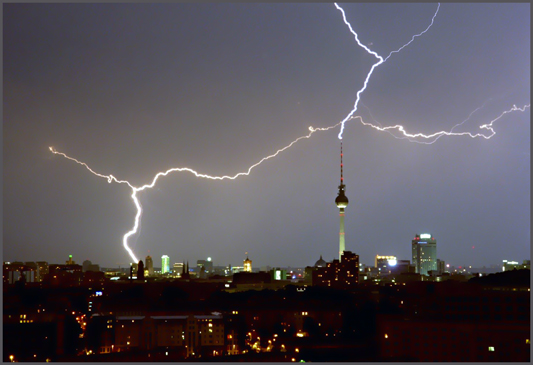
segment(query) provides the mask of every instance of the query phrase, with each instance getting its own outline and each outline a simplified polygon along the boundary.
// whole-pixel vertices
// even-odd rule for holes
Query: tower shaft
[[[339,262],[341,259],[342,254],[345,250],[345,240],[344,221],[344,217],[345,213],[344,212],[344,208],[340,208],[340,214],[339,212],[340,220],[339,243]]]

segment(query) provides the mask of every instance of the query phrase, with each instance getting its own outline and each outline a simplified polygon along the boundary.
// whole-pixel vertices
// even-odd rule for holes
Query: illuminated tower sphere
[[[338,197],[334,200],[336,204],[339,209],[340,221],[339,244],[339,260],[341,259],[341,255],[345,250],[345,241],[344,220],[344,210],[347,206],[349,202],[347,197],[345,195],[345,186],[343,183],[343,166],[342,159],[343,155],[342,150],[342,141],[341,143],[341,161],[340,170],[341,174]]]

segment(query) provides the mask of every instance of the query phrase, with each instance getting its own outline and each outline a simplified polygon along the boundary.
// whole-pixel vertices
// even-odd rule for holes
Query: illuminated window
[[[495,348],[493,346],[489,346],[488,349],[488,351],[493,352],[495,351]]]

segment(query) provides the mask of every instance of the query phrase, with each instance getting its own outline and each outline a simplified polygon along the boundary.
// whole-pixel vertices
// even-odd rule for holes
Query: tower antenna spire
[[[340,180],[340,184],[343,185],[343,159],[342,144],[342,140],[340,143],[340,173],[341,175]]]

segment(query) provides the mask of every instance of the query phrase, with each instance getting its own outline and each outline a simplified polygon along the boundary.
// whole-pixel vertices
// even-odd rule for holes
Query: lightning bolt
[[[115,182],[121,184],[126,184],[131,188],[132,192],[131,197],[137,210],[135,217],[133,228],[123,236],[123,246],[126,250],[134,262],[138,262],[138,260],[128,244],[128,238],[137,232],[142,214],[142,207],[137,197],[137,193],[146,189],[150,189],[154,187],[158,179],[162,176],[166,176],[173,172],[187,172],[191,173],[197,177],[215,180],[222,180],[227,179],[232,180],[244,175],[248,176],[253,169],[265,161],[275,157],[302,139],[309,139],[316,131],[326,131],[335,128],[340,125],[340,122],[332,126],[320,128],[309,127],[309,133],[296,139],[286,146],[278,150],[274,153],[261,159],[260,161],[252,165],[244,172],[240,172],[232,176],[227,175],[221,176],[213,176],[201,173],[187,167],[181,168],[173,168],[169,169],[164,172],[160,172],[155,175],[151,183],[138,187],[134,186],[125,180],[119,180],[112,175],[104,175],[96,172],[90,168],[87,164],[76,159],[68,156],[65,153],[59,152],[53,147],[48,147],[52,153],[60,155],[85,167],[94,175],[107,179],[109,183]]]
[[[421,133],[412,134],[408,133],[402,125],[397,125],[385,127],[377,126],[367,122],[364,122],[360,116],[352,116],[349,120],[359,119],[361,123],[366,126],[369,126],[379,131],[385,131],[390,133],[390,130],[396,130],[400,132],[403,137],[398,137],[391,134],[394,138],[403,139],[407,138],[411,142],[423,144],[433,144],[440,138],[443,136],[468,136],[472,138],[483,137],[481,138],[489,139],[493,137],[496,133],[493,128],[493,124],[509,113],[517,111],[524,112],[528,108],[530,108],[530,103],[520,108],[515,105],[511,108],[503,112],[489,123],[479,126],[480,129],[485,129],[490,131],[490,134],[486,135],[482,133],[460,132],[453,132],[454,129],[468,121],[474,113],[483,108],[486,103],[482,106],[477,108],[472,112],[469,115],[464,121],[455,125],[449,132],[445,131],[441,131],[431,134],[426,135]],[[436,138],[431,141],[420,141],[415,138],[429,139]]]
[[[440,2],[433,16],[430,24],[425,30],[420,33],[413,36],[410,41],[402,46],[397,50],[391,52],[385,59],[375,52],[369,49],[368,47],[361,43],[356,32],[353,29],[350,23],[347,21],[345,11],[336,3],[334,3],[335,7],[341,12],[344,23],[347,25],[351,33],[353,34],[357,44],[370,54],[378,59],[377,63],[373,64],[369,72],[366,77],[362,88],[357,92],[356,97],[355,103],[353,108],[348,114],[341,122],[341,128],[338,137],[341,140],[344,129],[344,123],[351,119],[353,115],[357,110],[361,95],[365,90],[367,86],[369,80],[375,68],[388,60],[394,53],[398,53],[413,42],[415,38],[420,36],[427,32],[432,26],[440,8]]]
[[[342,14],[343,20],[350,30],[359,46],[378,59],[378,62],[373,65],[366,77],[363,86],[357,93],[357,97],[352,110],[343,120],[329,127],[317,128],[309,127],[309,133],[296,139],[286,146],[263,158],[258,162],[252,165],[244,172],[240,172],[232,176],[227,175],[221,176],[213,176],[201,173],[187,167],[179,168],[172,168],[156,174],[151,183],[137,187],[125,180],[120,180],[112,175],[103,175],[92,170],[87,164],[58,151],[53,147],[48,147],[52,153],[60,155],[85,167],[94,175],[107,179],[108,183],[127,184],[132,192],[131,197],[137,210],[133,228],[123,236],[123,245],[134,262],[139,262],[128,244],[128,238],[138,231],[142,214],[142,207],[138,199],[137,193],[154,187],[160,177],[165,176],[173,172],[188,172],[199,178],[204,178],[214,180],[222,180],[226,179],[233,180],[241,176],[248,176],[254,168],[267,160],[275,157],[302,139],[309,139],[316,131],[326,131],[341,126],[338,138],[341,139],[345,123],[358,118],[362,124],[373,128],[379,131],[389,132],[394,138],[408,139],[412,142],[431,144],[443,136],[460,136],[467,135],[473,138],[480,137],[490,139],[495,133],[492,125],[506,114],[516,111],[524,112],[531,104],[526,105],[521,108],[514,106],[500,115],[489,123],[480,126],[481,129],[486,129],[490,131],[489,135],[479,133],[475,134],[468,132],[452,132],[455,128],[465,123],[473,114],[484,106],[478,108],[471,113],[466,120],[455,125],[449,132],[443,131],[427,135],[419,133],[413,134],[407,133],[404,127],[400,125],[386,127],[378,126],[363,121],[362,117],[353,115],[357,110],[361,95],[365,90],[369,80],[375,68],[386,61],[395,53],[399,52],[410,44],[418,37],[427,32],[433,24],[440,7],[440,2],[429,26],[422,32],[413,36],[410,41],[397,50],[391,52],[385,59],[361,43],[357,34],[346,19],[344,11],[336,2],[335,6]],[[401,133],[404,137],[396,137],[390,130],[395,130]],[[421,141],[416,139],[431,139],[436,138],[431,141]]]

